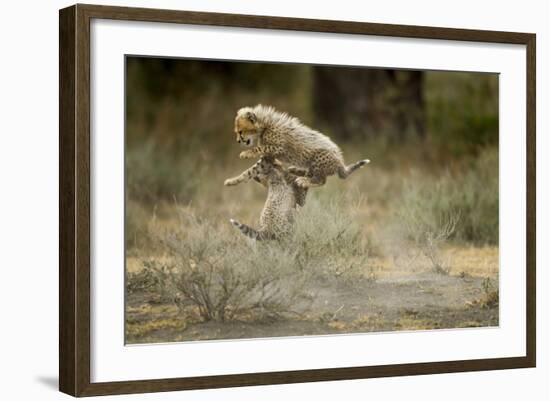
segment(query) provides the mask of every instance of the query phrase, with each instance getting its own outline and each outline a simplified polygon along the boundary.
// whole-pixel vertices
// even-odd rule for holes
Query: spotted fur
[[[255,229],[232,219],[229,221],[245,235],[256,240],[281,239],[292,233],[297,206],[304,206],[307,194],[307,188],[302,188],[296,184],[296,175],[288,172],[280,163],[273,159],[267,158],[261,158],[258,162],[244,172],[240,176],[226,181],[225,185],[231,185],[253,179],[266,186],[268,191],[267,198],[261,213],[259,221],[259,228]]]
[[[369,163],[368,158],[346,166],[340,149],[329,137],[302,124],[298,119],[287,114],[280,112],[269,106],[258,105],[254,107],[244,107],[239,110],[235,119],[235,130],[237,141],[248,148],[239,154],[241,158],[257,158],[265,156],[275,158],[305,171],[303,176],[296,178],[296,184],[304,188],[324,185],[327,177],[336,174],[343,179],[347,178],[351,173]]]

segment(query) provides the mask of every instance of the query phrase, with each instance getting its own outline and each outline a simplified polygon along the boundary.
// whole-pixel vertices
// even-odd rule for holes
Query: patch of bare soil
[[[126,340],[128,344],[207,340],[336,334],[365,332],[499,326],[498,279],[495,275],[488,286],[487,278],[462,273],[455,275],[421,272],[396,276],[390,275],[374,281],[364,278],[349,280],[333,278],[319,279],[308,286],[307,291],[311,296],[308,305],[296,305],[298,311],[308,306],[306,313],[293,315],[284,319],[261,320],[249,319],[226,322],[201,322],[192,306],[182,312],[169,303],[160,302],[158,295],[145,289],[128,294],[126,309]]]

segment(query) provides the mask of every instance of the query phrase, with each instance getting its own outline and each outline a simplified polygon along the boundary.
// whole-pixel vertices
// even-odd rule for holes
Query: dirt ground
[[[244,318],[238,321],[224,322],[202,322],[196,310],[190,304],[183,314],[174,304],[162,302],[157,294],[146,289],[128,292],[126,303],[126,340],[127,344],[204,340],[272,337],[390,331],[499,326],[498,291],[498,247],[465,247],[453,246],[444,251],[452,260],[452,268],[448,274],[434,272],[422,265],[410,266],[391,259],[371,258],[364,274],[349,280],[340,278],[320,278],[309,283],[306,289],[311,295],[308,305],[296,305],[307,311],[282,319],[262,320]],[[128,281],[137,276],[142,268],[138,259],[127,258]]]

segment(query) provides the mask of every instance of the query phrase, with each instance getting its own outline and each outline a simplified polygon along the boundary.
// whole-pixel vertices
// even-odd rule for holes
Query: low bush
[[[360,273],[367,265],[370,245],[358,221],[354,219],[355,207],[342,196],[331,196],[324,198],[315,197],[316,194],[310,194],[305,207],[301,209],[297,217],[295,234],[290,238],[288,247],[292,247],[297,252],[297,261],[301,267],[309,265],[314,270],[317,276],[326,278],[335,277],[353,277]]]
[[[466,174],[457,174],[445,173],[436,179],[431,179],[414,175],[405,183],[402,196],[394,206],[397,211],[399,219],[409,226],[418,226],[412,232],[426,231],[439,232],[444,225],[448,224],[449,219],[456,220],[452,232],[447,234],[445,239],[454,239],[482,245],[486,244],[493,245],[498,244],[499,232],[499,186],[498,163],[498,149],[488,149],[483,152],[477,158],[466,163],[469,167]],[[408,227],[410,233],[412,227]]]
[[[151,228],[149,234],[157,252],[156,256],[141,258],[145,274],[154,287],[154,292],[162,295],[163,299],[175,303],[183,314],[190,305],[196,307],[202,320],[226,321],[245,318],[259,320],[269,318],[278,318],[302,313],[307,310],[315,295],[308,290],[315,279],[349,279],[357,276],[366,265],[368,254],[367,244],[357,224],[345,210],[346,206],[332,200],[325,204],[312,196],[305,207],[298,213],[295,231],[291,237],[275,241],[253,241],[247,238],[229,224],[214,224],[212,218],[200,218],[190,213],[182,214],[179,227],[162,230]]]
[[[252,315],[255,319],[276,318],[288,314],[298,313],[307,303],[299,302],[307,298],[303,290],[307,277],[306,271],[297,269],[295,262],[296,254],[273,243],[253,243],[213,225],[207,221],[191,216],[185,216],[182,229],[161,234],[159,238],[167,257],[144,259],[144,268],[154,273],[160,291],[166,294],[182,310],[191,304],[197,308],[200,316],[204,321],[225,321]]]

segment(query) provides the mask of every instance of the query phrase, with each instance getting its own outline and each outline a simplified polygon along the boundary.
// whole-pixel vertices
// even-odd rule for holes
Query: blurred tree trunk
[[[320,129],[328,128],[334,136],[344,139],[385,136],[390,139],[401,140],[408,137],[425,135],[425,118],[423,89],[424,77],[422,72],[416,71],[328,67],[313,67],[313,105],[316,122]]]

